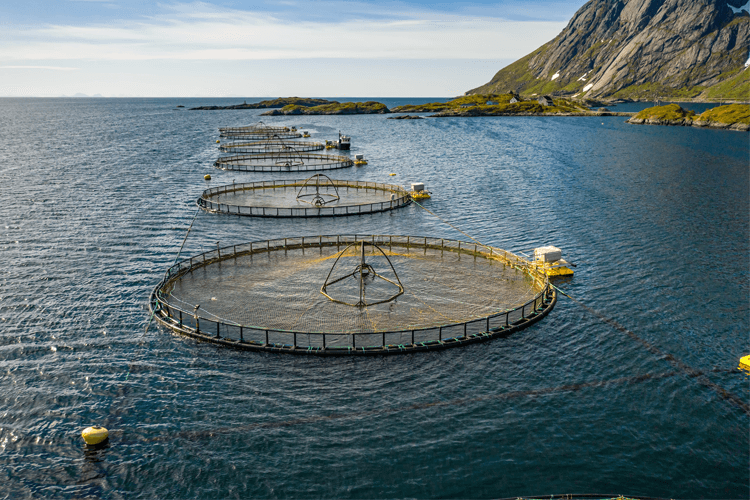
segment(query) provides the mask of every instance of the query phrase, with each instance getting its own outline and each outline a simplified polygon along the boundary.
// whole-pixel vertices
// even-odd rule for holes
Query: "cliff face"
[[[750,45],[750,17],[744,9],[736,14],[730,6],[739,7],[747,0],[591,0],[576,13],[567,26],[556,38],[535,51],[498,72],[489,83],[466,93],[494,93],[514,90],[526,93],[544,93],[559,92],[592,98],[615,97],[650,98],[655,97],[719,97],[750,100],[750,69],[744,71]]]

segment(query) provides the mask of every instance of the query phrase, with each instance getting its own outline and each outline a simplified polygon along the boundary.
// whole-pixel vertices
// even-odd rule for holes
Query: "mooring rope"
[[[715,392],[723,399],[735,405],[742,410],[745,414],[750,415],[750,404],[746,403],[738,396],[729,392],[708,379],[703,372],[696,370],[670,354],[666,353],[647,341],[643,339],[613,319],[599,312],[573,297],[558,287],[550,283],[550,287],[559,292],[566,297],[620,332],[624,333],[644,346],[650,352],[665,359],[673,365],[680,369],[690,377],[695,379],[702,385],[711,389]],[[449,226],[484,247],[489,248],[470,235],[426,208],[415,200],[415,204],[424,210]]]

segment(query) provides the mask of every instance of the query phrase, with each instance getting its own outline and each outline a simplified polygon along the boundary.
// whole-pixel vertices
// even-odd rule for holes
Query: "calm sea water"
[[[195,203],[211,172],[211,185],[285,177],[281,174],[241,174],[214,170],[218,126],[256,123],[260,111],[187,111],[174,105],[231,104],[238,99],[1,99],[0,104],[0,250],[0,497],[101,498],[285,498],[502,497],[572,493],[592,493],[681,498],[749,498],[748,377],[735,368],[749,348],[750,145],[747,134],[715,130],[627,125],[622,118],[510,118],[387,120],[385,116],[271,117],[263,121],[308,129],[315,139],[334,139],[339,130],[352,136],[352,154],[364,153],[370,165],[337,171],[333,177],[405,183],[422,180],[434,194],[426,207],[483,242],[516,251],[554,243],[577,265],[575,276],[558,284],[577,301],[563,297],[547,319],[509,338],[444,352],[364,359],[324,359],[237,352],[179,337],[148,323],[147,297],[177,253],[196,210]],[[216,246],[283,236],[353,233],[406,234],[466,238],[415,205],[392,213],[323,220],[258,220],[199,213],[182,253],[188,256]],[[111,429],[110,447],[87,452],[79,431],[97,422]]]

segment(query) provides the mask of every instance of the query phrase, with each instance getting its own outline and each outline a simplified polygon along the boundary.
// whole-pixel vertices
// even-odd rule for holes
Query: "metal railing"
[[[234,155],[221,157],[214,162],[214,167],[224,170],[258,172],[294,172],[339,169],[353,166],[353,160],[346,156],[301,152],[294,152],[279,151],[250,154]],[[258,162],[244,165],[243,162]]]
[[[349,355],[390,354],[439,349],[468,344],[508,335],[537,321],[549,313],[556,303],[556,294],[546,275],[526,260],[510,252],[496,248],[463,241],[424,237],[377,235],[334,235],[275,239],[219,248],[184,260],[170,267],[150,296],[149,309],[160,323],[181,334],[207,341],[244,349],[319,355]],[[388,331],[358,332],[313,332],[271,329],[258,326],[240,324],[219,318],[206,318],[205,313],[170,304],[169,293],[175,281],[185,274],[210,264],[241,256],[283,250],[329,246],[345,246],[358,241],[366,241],[382,246],[432,249],[479,256],[500,261],[528,274],[540,289],[533,298],[515,307],[473,320],[428,327]]]
[[[215,202],[209,198],[228,193],[258,189],[294,188],[305,186],[305,180],[274,180],[248,183],[234,184],[220,186],[206,190],[197,201],[197,205],[207,211],[245,216],[286,218],[295,217],[320,217],[354,215],[374,213],[395,209],[408,205],[413,199],[401,186],[365,181],[330,180],[333,186],[340,188],[365,189],[379,190],[397,195],[393,199],[365,204],[358,204],[312,207],[262,207],[237,205]]]

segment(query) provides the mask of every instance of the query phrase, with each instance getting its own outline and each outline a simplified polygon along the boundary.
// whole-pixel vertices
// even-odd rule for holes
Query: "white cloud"
[[[25,65],[5,65],[0,67],[0,69],[38,69],[47,70],[68,71],[72,71],[77,70],[80,68],[72,67],[49,66]]]
[[[521,57],[558,35],[565,23],[544,21],[510,21],[498,18],[479,18],[433,12],[395,13],[388,19],[364,17],[339,20],[335,14],[317,21],[305,20],[295,21],[283,20],[266,13],[222,9],[202,3],[171,5],[168,13],[142,20],[91,26],[57,25],[18,28],[3,35],[5,42],[0,47],[0,61],[111,60],[244,60],[322,58],[407,59],[489,59]]]

